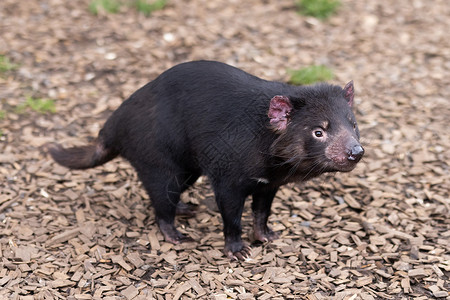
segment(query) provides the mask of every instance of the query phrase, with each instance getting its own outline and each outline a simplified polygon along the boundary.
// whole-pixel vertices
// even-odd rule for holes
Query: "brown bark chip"
[[[139,293],[138,289],[135,287],[131,285],[124,290],[120,293],[127,299],[132,299],[136,297]]]
[[[221,1],[217,0],[167,1],[165,8],[146,16],[124,2],[117,14],[101,11],[96,16],[89,11],[89,1],[25,1],[1,0],[0,16],[0,299],[315,299],[448,299],[450,290],[450,134],[448,128],[450,112],[450,40],[448,36],[450,7],[445,0],[387,0],[381,5],[375,1],[342,1],[338,12],[325,21],[297,14],[294,1]],[[87,170],[69,170],[54,163],[43,149],[46,143],[57,142],[67,146],[84,144],[95,139],[105,120],[130,94],[168,68],[180,62],[201,59],[220,60],[269,80],[287,81],[291,69],[323,64],[332,69],[336,77],[329,82],[341,85],[351,80],[355,82],[355,111],[366,155],[352,173],[324,175],[309,182],[288,185],[279,190],[273,204],[269,224],[280,238],[270,243],[252,245],[251,259],[232,263],[223,253],[222,219],[215,206],[214,193],[206,177],[201,177],[194,187],[183,194],[182,201],[198,206],[194,217],[178,216],[175,225],[184,234],[194,239],[192,243],[174,245],[166,242],[156,224],[151,203],[133,168],[125,160],[118,158],[100,167]],[[253,235],[250,198],[243,213],[243,240],[250,241]],[[38,104],[48,99],[54,100],[56,113],[42,112]]]

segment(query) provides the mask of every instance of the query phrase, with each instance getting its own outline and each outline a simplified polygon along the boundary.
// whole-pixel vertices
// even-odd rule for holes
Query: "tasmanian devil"
[[[180,64],[166,71],[131,95],[109,118],[93,144],[80,147],[64,148],[56,144],[49,145],[49,152],[56,162],[71,169],[84,169],[98,166],[120,155],[133,165],[150,197],[155,211],[157,223],[166,240],[176,244],[189,239],[175,228],[174,220],[181,194],[203,174],[209,177],[224,224],[225,254],[234,259],[243,259],[249,256],[250,247],[241,240],[241,217],[246,197],[252,195],[252,208],[254,220],[254,239],[260,241],[270,241],[278,237],[267,225],[273,199],[280,186],[289,182],[307,180],[326,172],[347,172],[353,170],[365,152],[359,141],[359,132],[352,108],[354,96],[354,88],[352,80],[343,87],[322,83],[310,86],[294,86],[282,83],[263,80],[234,67],[222,63],[210,61],[197,61]]]

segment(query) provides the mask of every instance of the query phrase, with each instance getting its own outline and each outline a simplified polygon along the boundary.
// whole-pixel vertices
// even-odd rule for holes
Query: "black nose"
[[[364,150],[362,146],[360,145],[356,145],[352,147],[348,154],[348,160],[350,161],[354,161],[358,162],[362,157],[364,153]]]

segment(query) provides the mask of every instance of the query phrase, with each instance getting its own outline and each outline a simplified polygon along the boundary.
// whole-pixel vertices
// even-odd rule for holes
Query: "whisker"
[[[317,166],[320,166],[320,170],[319,173],[322,173],[326,168],[323,163],[326,161],[320,160],[318,161],[317,161],[310,167],[308,172],[303,176],[302,180],[306,180],[306,179],[310,173],[311,174],[315,170]],[[321,157],[324,157],[322,154]]]

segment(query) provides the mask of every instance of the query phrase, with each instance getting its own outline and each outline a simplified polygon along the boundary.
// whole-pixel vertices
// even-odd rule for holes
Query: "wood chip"
[[[120,255],[114,255],[110,257],[113,262],[118,264],[127,271],[131,271],[132,269],[132,267],[128,264],[125,262],[124,258]]]
[[[177,300],[186,292],[191,289],[191,285],[190,282],[185,282],[185,283],[179,286],[176,290],[173,300]]]
[[[425,270],[424,268],[418,268],[414,269],[408,271],[408,276],[413,277],[417,277],[428,276],[428,274]]]
[[[86,6],[92,1],[25,1],[1,0],[0,87],[0,298],[105,299],[329,299],[407,299],[449,298],[450,262],[449,185],[450,139],[448,128],[450,111],[449,38],[448,1],[427,1],[385,0],[381,9],[373,2],[344,1],[353,13],[349,19],[344,6],[325,21],[298,13],[292,0],[268,1],[189,1],[189,10],[183,1],[169,1],[165,7],[147,16],[121,1],[118,13],[112,14],[102,10],[95,14]],[[279,188],[272,206],[268,224],[280,237],[269,243],[253,244],[251,197],[245,203],[242,219],[242,239],[252,247],[251,259],[241,262],[230,261],[224,254],[223,222],[216,205],[211,180],[203,175],[181,195],[181,201],[197,208],[194,216],[177,216],[174,223],[179,231],[194,239],[193,243],[172,244],[166,241],[158,226],[151,200],[133,167],[121,156],[100,166],[84,170],[70,170],[54,163],[43,144],[56,141],[66,147],[89,144],[94,141],[109,116],[135,91],[178,62],[211,58],[225,62],[268,80],[288,81],[289,70],[319,64],[332,68],[336,77],[329,82],[341,86],[353,78],[356,91],[353,107],[366,155],[352,172],[329,173],[308,181],[288,184]],[[252,107],[237,114],[243,129],[253,120]],[[47,99],[56,105],[56,113],[40,111]],[[194,120],[202,120],[205,112],[200,108]],[[257,134],[247,144],[251,145],[261,137]]]
[[[137,268],[139,268],[144,265],[145,262],[140,257],[139,253],[135,252],[127,255],[127,259]]]
[[[372,283],[373,279],[372,277],[368,276],[364,277],[362,277],[357,279],[356,284],[359,287],[365,286],[371,283]]]
[[[127,287],[127,288],[120,292],[126,299],[132,299],[138,295],[139,294],[139,290],[135,287],[132,285],[131,285]]]
[[[78,235],[80,230],[79,228],[75,228],[73,229],[67,230],[53,237],[48,241],[45,243],[48,244],[50,246],[65,242],[66,242],[71,239]]]

